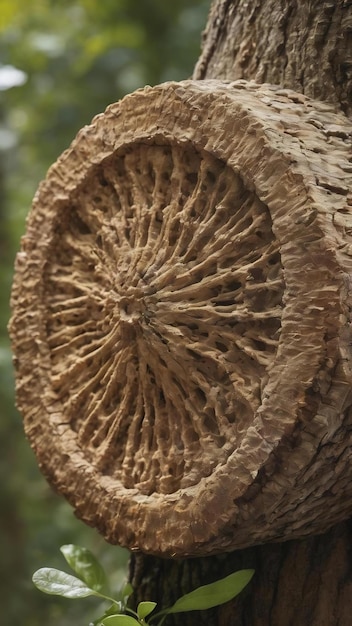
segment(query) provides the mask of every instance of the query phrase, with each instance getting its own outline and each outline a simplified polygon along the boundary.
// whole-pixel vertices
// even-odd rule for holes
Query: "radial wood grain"
[[[287,90],[244,82],[186,81],[140,90],[108,108],[82,131],[49,172],[36,195],[17,261],[12,298],[13,315],[10,330],[15,354],[18,404],[29,440],[50,483],[72,503],[81,519],[98,528],[109,541],[155,554],[183,556],[205,554],[322,531],[352,513],[352,484],[348,450],[351,443],[350,273],[352,266],[352,161],[350,124],[328,106]]]

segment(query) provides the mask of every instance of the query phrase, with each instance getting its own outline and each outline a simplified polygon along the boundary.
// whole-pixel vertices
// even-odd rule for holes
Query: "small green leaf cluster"
[[[240,593],[249,582],[254,574],[254,570],[241,570],[205,586],[200,587],[181,597],[170,607],[155,611],[157,604],[152,601],[144,601],[139,603],[135,611],[127,606],[128,600],[134,590],[128,582],[118,592],[116,599],[110,596],[106,574],[102,566],[88,549],[71,544],[62,546],[60,550],[77,577],[60,570],[52,568],[41,568],[35,572],[32,579],[35,586],[41,591],[48,594],[57,595],[72,599],[94,596],[109,602],[109,606],[103,615],[93,622],[90,626],[143,626],[155,623],[155,626],[161,626],[168,615],[182,612],[208,609],[222,604],[231,600]]]

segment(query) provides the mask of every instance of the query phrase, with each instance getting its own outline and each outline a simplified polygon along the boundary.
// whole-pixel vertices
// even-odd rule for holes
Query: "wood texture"
[[[348,521],[336,525],[324,534],[282,543],[260,545],[218,556],[184,560],[164,559],[133,553],[131,561],[131,577],[136,587],[136,599],[154,599],[164,606],[191,589],[242,567],[255,567],[256,575],[250,587],[238,600],[216,610],[170,618],[170,624],[221,626],[302,626],[350,626],[352,612],[351,575],[351,525]],[[241,0],[217,0],[213,5],[203,43],[203,51],[193,78],[232,80],[240,78],[273,83],[330,103],[349,115],[351,110],[351,40],[352,8],[350,1],[313,0],[301,2],[268,0],[248,2]],[[312,462],[303,472],[292,465],[291,484],[299,500],[302,484],[315,486],[304,502],[324,502],[323,520],[330,520],[329,498],[337,499],[334,484],[341,483],[341,515],[348,515],[350,500],[348,469],[350,447],[346,442],[350,430],[349,393],[344,394],[347,372],[332,366],[341,345],[349,346],[349,334],[342,335],[339,349],[329,330],[319,345],[324,345],[326,358],[319,361],[319,376],[311,378],[305,388],[303,418],[283,443],[281,461],[272,468],[275,475],[282,470],[282,460],[290,458],[290,464],[302,442],[301,434],[310,435]],[[36,295],[42,289],[39,277],[46,264],[28,263],[26,272],[20,266],[27,261],[20,256],[18,262],[19,279],[14,291],[14,299],[21,303],[22,312],[12,324],[18,346],[19,370],[25,381],[19,394],[30,394],[30,385],[36,382],[31,370],[36,363],[44,363],[40,375],[49,376],[44,358],[47,353],[42,335],[38,336],[34,320],[38,314],[24,286],[32,277]],[[337,323],[336,310],[348,301],[350,272],[344,264],[348,250],[350,234],[350,204],[340,211],[338,202],[336,212],[332,211],[323,246],[317,267],[329,260],[327,276],[337,278],[338,287],[323,296],[326,305],[333,293],[331,311],[325,319],[330,330],[345,325],[342,316]],[[310,180],[316,192],[347,199],[351,188],[350,182],[330,185],[331,168],[325,161],[326,150],[340,160],[340,149],[329,143],[342,140],[342,153],[350,150],[350,125],[345,118],[342,136],[336,127],[325,133],[326,145],[322,151],[319,141],[313,159],[307,158],[306,167],[312,174],[318,159],[323,159]],[[27,412],[27,427],[31,437],[42,443],[42,466],[53,483],[59,485],[58,475],[48,459],[52,451],[44,452],[48,439],[43,434],[43,422],[35,419],[35,410]],[[318,446],[313,416],[317,415],[317,398],[330,393],[332,400],[324,403],[328,439],[320,439]],[[126,335],[135,336],[136,328],[141,325],[141,312],[129,297],[124,303],[124,311],[131,319],[122,321]],[[97,510],[96,502],[90,498],[90,477],[83,484],[80,501],[75,501],[74,489],[82,486],[73,481],[69,498],[77,507]],[[290,135],[295,154],[306,142],[301,134],[300,121],[291,116],[282,132]],[[51,180],[51,191],[66,203],[65,188],[74,182],[77,171],[74,162],[71,179],[60,180],[61,172]],[[35,248],[39,233],[45,230],[46,215],[44,209],[32,232],[32,243],[27,239],[24,245]],[[303,526],[311,532],[322,530],[321,521],[315,526],[317,509],[308,525],[305,518]],[[59,474],[68,463],[70,451],[66,447],[59,459]],[[258,495],[255,489],[248,500],[240,502],[243,511],[250,509]],[[110,513],[107,507],[97,524],[106,535],[105,515]],[[308,211],[306,224],[308,232],[317,217]],[[281,514],[280,506],[271,518],[276,526]],[[298,527],[302,519],[298,509],[293,516]],[[57,434],[68,426],[57,420]],[[336,377],[338,391],[336,396],[330,382]],[[103,150],[111,139],[108,132],[104,137]],[[326,482],[321,471],[322,467],[333,482]],[[249,134],[256,134],[258,126],[247,127]],[[82,454],[73,461],[82,469]],[[281,203],[292,198],[279,192]],[[297,103],[302,105],[306,100],[297,93]],[[268,121],[266,132],[270,137],[272,121]],[[348,354],[340,360],[340,366],[350,359]],[[286,397],[286,408],[291,409],[291,399]],[[41,395],[37,387],[35,409]],[[316,119],[316,105],[312,109],[312,120]],[[317,282],[317,291],[323,293],[322,284]],[[297,270],[297,286],[303,271]],[[161,485],[155,472],[154,485]],[[312,326],[305,336],[311,340]],[[305,223],[296,226],[304,233]],[[273,227],[274,242],[279,232]],[[38,306],[39,316],[47,311]],[[300,368],[301,383],[305,370]],[[351,173],[347,165],[346,181]],[[337,293],[344,294],[338,303]],[[345,291],[341,291],[343,274]],[[132,545],[136,537],[128,537]],[[22,359],[27,350],[30,357]],[[255,485],[262,484],[256,476]],[[299,250],[304,255],[305,244]],[[139,479],[143,471],[139,464]]]
[[[290,88],[316,99],[329,101],[349,115],[351,111],[352,81],[352,25],[351,2],[347,0],[304,0],[300,2],[283,0],[217,0],[213,4],[203,42],[203,50],[192,77],[199,79],[210,78],[233,80],[242,78],[255,80],[260,83],[268,82]]]
[[[343,522],[323,535],[279,544],[268,544],[217,556],[179,561],[173,561],[138,555],[132,556],[131,579],[136,590],[134,601],[150,598],[157,599],[161,606],[169,606],[181,595],[190,591],[200,585],[208,583],[243,568],[255,568],[255,576],[247,588],[233,601],[215,609],[182,614],[168,617],[167,624],[171,626],[250,626],[351,626],[351,604],[352,582],[351,553],[352,522]]]
[[[183,614],[168,621],[175,625],[190,626],[196,623],[200,626],[318,626],[350,626],[352,610],[352,582],[351,565],[352,543],[351,522],[347,521],[334,527],[324,534],[302,540],[256,547],[231,553],[219,561],[219,557],[171,563],[147,557],[132,555],[132,572],[138,596],[140,583],[143,594],[161,601],[172,591],[176,596],[210,580],[242,567],[255,567],[256,574],[250,588],[235,601],[220,609],[205,613]],[[203,52],[196,67],[194,77],[234,80],[240,78],[263,80],[297,90],[330,102],[351,116],[351,38],[352,4],[348,1],[327,2],[323,0],[305,2],[267,0],[248,2],[237,0],[214,0],[203,42]],[[338,463],[338,459],[331,458],[331,467]]]
[[[350,273],[352,262],[351,186],[352,181],[350,125],[328,105],[310,100],[294,92],[245,82],[188,81],[140,90],[110,108],[86,127],[53,167],[37,193],[18,258],[12,297],[13,317],[10,327],[16,359],[18,405],[41,468],[54,486],[67,497],[83,520],[99,529],[109,541],[163,556],[204,555],[272,540],[289,539],[323,531],[352,512],[352,485],[349,458],[351,432]]]

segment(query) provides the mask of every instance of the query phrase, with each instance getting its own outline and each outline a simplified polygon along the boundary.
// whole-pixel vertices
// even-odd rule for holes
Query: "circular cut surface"
[[[290,92],[253,84],[187,81],[141,90],[110,107],[80,134],[49,172],[36,195],[18,260],[12,299],[14,313],[10,328],[16,357],[18,401],[28,435],[42,469],[52,484],[69,499],[82,519],[98,528],[109,541],[161,555],[204,554],[267,540],[288,538],[324,528],[347,514],[345,478],[334,477],[329,489],[334,496],[326,515],[326,493],[312,494],[312,475],[331,475],[331,456],[345,452],[350,442],[337,434],[344,417],[349,424],[349,294],[347,276],[350,270],[349,197],[351,174],[348,123],[324,106]],[[329,455],[320,453],[323,441],[329,442]]]
[[[239,445],[261,402],[260,384],[278,346],[283,282],[278,246],[273,237],[269,212],[253,193],[245,189],[239,176],[211,155],[198,153],[193,146],[152,146],[136,143],[129,150],[104,161],[81,187],[77,197],[64,212],[53,237],[43,279],[46,307],[45,315],[51,367],[51,385],[62,404],[62,409],[86,458],[104,474],[119,480],[125,488],[137,488],[142,494],[171,493],[196,484],[226,459]]]

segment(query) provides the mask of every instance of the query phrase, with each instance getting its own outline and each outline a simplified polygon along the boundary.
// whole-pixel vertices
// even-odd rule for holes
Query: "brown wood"
[[[302,177],[314,205],[314,192],[319,192],[315,208],[321,210],[319,227],[324,231],[320,260],[315,243],[314,265],[326,275],[325,281],[317,281],[317,295],[324,298],[320,330],[327,329],[318,346],[323,347],[299,401],[303,408],[299,421],[278,448],[279,469],[265,460],[264,473],[273,468],[269,483],[290,494],[295,491],[296,500],[290,500],[291,521],[280,536],[287,539],[300,534],[320,532],[330,524],[349,515],[351,497],[348,474],[350,463],[350,375],[344,367],[349,358],[348,304],[350,272],[348,247],[351,234],[351,204],[347,201],[338,211],[324,212],[322,197],[348,198],[351,187],[349,166],[346,170],[346,181],[331,182],[330,175],[346,153],[351,164],[350,122],[345,118],[327,128],[316,115],[320,105],[314,104],[311,109],[318,128],[325,130],[325,147],[317,142],[311,152],[321,159],[317,168],[315,158],[307,158],[307,170],[312,176],[310,183]],[[181,594],[242,567],[255,567],[256,575],[248,590],[236,601],[213,611],[179,616],[168,621],[172,624],[222,626],[350,626],[352,610],[351,577],[351,522],[343,521],[324,534],[282,543],[258,545],[223,555],[187,560],[163,559],[134,553],[131,560],[131,578],[136,587],[136,598],[156,600],[163,606],[170,604]],[[214,2],[205,34],[202,54],[195,70],[194,78],[227,80],[244,79],[271,83],[296,91],[297,108],[306,102],[301,94],[327,102],[347,115],[351,114],[352,24],[352,2],[307,0],[303,2],[266,0],[220,0]],[[29,254],[30,263],[20,254],[13,300],[20,313],[15,315],[12,330],[20,359],[27,350],[30,357],[20,365],[19,397],[25,412],[25,395],[32,397],[33,363],[39,366],[44,380],[48,375],[48,349],[56,348],[54,326],[38,324],[39,316],[47,312],[45,290],[56,275],[54,270],[43,291],[43,270],[49,277],[52,248],[35,253],[37,235],[45,221],[46,210],[45,193],[56,195],[58,204],[67,202],[66,190],[70,187],[70,167],[63,178],[60,166],[49,178],[49,187],[37,197],[40,207],[37,220],[33,219],[22,254]],[[83,463],[75,448],[61,449],[59,456],[53,456],[43,419],[36,420],[33,401],[27,415],[27,431],[37,447],[41,447],[41,464],[49,479],[62,490],[82,513],[92,473],[86,473],[87,480],[82,489],[77,478],[70,485],[64,475],[73,458],[73,476]],[[254,488],[236,501],[242,512],[242,524],[238,526],[238,537],[246,535],[246,522],[253,543],[270,540],[270,528],[276,529],[272,539],[280,539],[277,529],[280,521],[281,505],[269,512],[264,498],[266,482],[260,473],[254,479]],[[68,378],[54,370],[54,393],[44,407],[64,439],[68,424],[55,395],[63,381],[63,389],[68,389]],[[133,315],[136,323],[123,319],[122,326],[128,339],[134,338],[143,317],[130,297],[124,303],[126,316]],[[103,504],[94,520],[94,505],[101,502],[92,500],[88,505],[88,522],[96,525],[107,535],[107,519],[111,521],[111,508]],[[293,153],[298,144],[303,151],[307,134],[300,135],[302,128],[290,117],[281,132],[290,136]],[[155,552],[155,544],[145,544],[126,528],[117,533],[126,543]],[[301,232],[314,230],[316,214],[310,213],[309,202],[301,217]],[[244,176],[245,184],[253,184],[259,197],[273,211],[273,206],[252,172],[252,178]],[[311,447],[311,456],[305,464],[294,464],[303,438]],[[302,485],[311,487],[310,496],[305,491],[303,498],[312,514],[311,519],[301,515],[299,501]],[[112,137],[107,131],[99,145],[98,161],[111,156],[111,152],[103,154]],[[235,546],[237,527],[230,524],[228,544],[215,541],[217,549]],[[256,536],[251,525],[252,515],[260,510],[262,503],[264,536],[260,535],[260,518],[255,518]],[[330,494],[339,502],[340,517],[331,518]],[[58,236],[59,221],[46,233],[51,242]],[[72,160],[71,173],[72,190],[77,188],[77,173]],[[324,406],[325,426],[319,431],[320,404]],[[212,511],[203,510],[217,524],[217,509],[215,505]],[[89,461],[94,468],[93,453],[87,436],[87,446]],[[266,137],[270,136],[274,122],[267,117]],[[306,335],[308,344],[317,329],[311,325]],[[278,94],[274,88],[270,97],[293,98],[287,93]],[[34,296],[27,291],[27,282],[34,279]],[[293,376],[304,382],[303,366]],[[73,234],[88,235],[82,224]],[[245,139],[259,131],[254,123]],[[156,527],[151,523],[144,531],[153,533]],[[323,296],[325,284],[329,285],[330,295]],[[341,489],[336,499],[336,475]],[[274,227],[273,232],[283,245],[279,231]],[[326,150],[333,159],[324,164]],[[290,411],[289,394],[283,399]],[[45,343],[48,329],[53,339]],[[301,530],[292,534],[293,523]],[[83,149],[80,163],[88,157]],[[328,116],[333,114],[329,105],[325,110]],[[315,500],[323,508],[315,510]],[[115,532],[121,522],[116,517]],[[287,243],[292,242],[290,229]],[[189,544],[185,553],[191,554]],[[65,253],[60,261],[65,264]]]
[[[147,598],[158,599],[161,606],[170,606],[181,594],[186,593],[201,584],[205,584],[242,568],[254,568],[256,572],[254,579],[236,600],[216,609],[170,616],[165,623],[171,626],[283,626],[351,626],[351,603],[352,581],[351,552],[352,528],[351,521],[336,526],[324,535],[312,537],[305,540],[265,545],[218,556],[180,561],[163,560],[140,555],[132,557],[131,579],[137,591],[135,599],[139,600]]]
[[[305,94],[312,98],[332,102],[347,114],[351,114],[352,100],[352,7],[350,0],[252,0],[217,0],[213,3],[204,37],[202,53],[194,71],[194,79],[211,78],[233,80],[241,78],[280,85]]]
[[[209,569],[213,574],[213,579],[242,567],[254,567],[257,573],[248,590],[232,603],[205,613],[186,614],[170,619],[169,624],[190,626],[196,623],[200,626],[342,626],[350,626],[352,611],[352,580],[351,563],[352,545],[351,520],[334,527],[323,535],[281,544],[269,544],[235,552],[223,557],[224,561],[214,557],[173,564],[147,557],[132,555],[131,575],[140,596],[157,598],[162,604],[164,595],[175,589],[172,601],[180,593],[189,591],[201,582],[210,582]],[[351,114],[352,2],[318,0],[298,2],[291,0],[263,0],[250,2],[239,0],[220,0],[213,3],[203,42],[203,50],[194,74],[197,79],[212,78],[233,80],[243,78],[275,83],[333,103],[347,114]],[[190,574],[188,580],[183,574],[184,569]],[[332,468],[337,463],[337,459],[332,461]],[[135,559],[139,565],[135,571]]]
[[[352,177],[349,122],[329,106],[284,89],[239,82],[187,81],[141,90],[112,106],[83,131],[53,167],[37,192],[18,259],[12,295],[13,317],[10,327],[17,370],[17,398],[27,433],[42,469],[55,488],[67,497],[83,520],[99,529],[109,541],[162,556],[206,555],[262,542],[300,537],[324,530],[352,513],[352,478],[349,460],[352,425],[349,276],[352,266],[351,220],[350,216]]]

